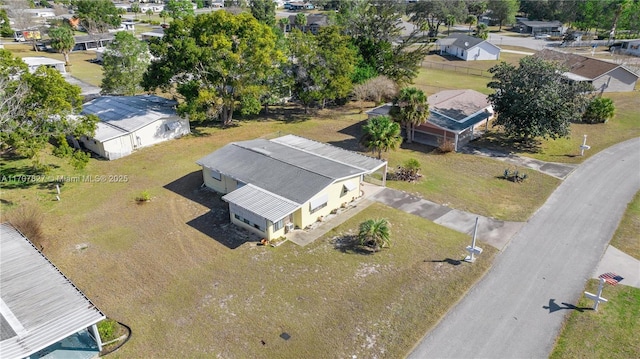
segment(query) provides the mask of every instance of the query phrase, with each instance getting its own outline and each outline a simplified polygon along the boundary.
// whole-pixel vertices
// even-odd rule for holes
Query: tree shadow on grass
[[[333,239],[334,249],[338,250],[343,253],[359,254],[364,255],[371,255],[375,253],[371,248],[361,245],[356,235],[346,235],[344,236],[337,237]]]
[[[457,260],[449,258],[446,258],[442,260],[424,260],[424,262],[439,263],[446,263],[455,266],[459,265],[463,262],[461,260]]]
[[[525,142],[515,138],[508,136],[503,132],[490,130],[485,132],[481,137],[471,142],[473,146],[486,148],[508,153],[511,154],[515,152],[534,153],[538,153],[540,149],[541,141],[536,139]]]

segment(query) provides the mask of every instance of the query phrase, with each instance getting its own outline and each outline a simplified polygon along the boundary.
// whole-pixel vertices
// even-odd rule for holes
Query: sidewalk
[[[472,236],[475,224],[475,219],[478,218],[478,229],[477,238],[498,249],[502,250],[510,240],[520,229],[525,224],[521,222],[510,222],[493,219],[454,209],[434,203],[429,201],[394,189],[384,188],[383,190],[374,195],[372,199],[389,206],[432,221],[435,223],[460,232],[465,233]]]
[[[597,279],[599,275],[609,272],[613,272],[625,278],[619,284],[640,288],[640,261],[610,245],[609,245],[592,277],[593,278]]]

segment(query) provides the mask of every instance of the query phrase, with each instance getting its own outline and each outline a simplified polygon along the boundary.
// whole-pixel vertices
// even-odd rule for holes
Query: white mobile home
[[[86,148],[102,157],[112,160],[131,154],[134,150],[168,140],[180,137],[190,133],[188,120],[178,116],[175,110],[176,102],[152,95],[142,95],[140,96],[103,96],[86,103],[83,107],[82,114],[94,114],[100,118],[94,137],[90,138],[84,137],[80,140]]]
[[[440,46],[440,55],[447,54],[452,55],[466,61],[487,60],[498,60],[500,56],[500,48],[486,41],[479,38],[473,37],[463,34],[453,34],[448,37],[437,41],[436,44]]]

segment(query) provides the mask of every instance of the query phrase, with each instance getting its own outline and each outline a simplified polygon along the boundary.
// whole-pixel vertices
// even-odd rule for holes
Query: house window
[[[347,193],[356,189],[357,188],[356,184],[352,181],[348,181],[350,182],[345,182],[342,189],[341,194],[340,196],[342,197],[347,194]]]
[[[219,172],[215,170],[211,170],[211,177],[219,181],[221,180],[221,176],[220,172]]]
[[[310,201],[310,213],[314,213],[323,208],[327,206],[328,202],[328,194],[324,194]]]
[[[283,227],[284,223],[284,219],[282,219],[278,221],[273,223],[273,230],[274,232],[279,230]]]
[[[264,229],[261,225],[254,223],[250,220],[241,216],[238,214],[234,213],[234,217],[235,219],[244,223],[257,229],[261,231],[264,231]]]

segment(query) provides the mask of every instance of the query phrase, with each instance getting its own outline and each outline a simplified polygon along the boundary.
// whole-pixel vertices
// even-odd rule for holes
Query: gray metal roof
[[[116,36],[112,33],[101,33],[103,34],[89,35],[82,35],[74,36],[75,42],[76,44],[80,43],[95,42],[103,40],[113,40]]]
[[[79,290],[20,233],[8,224],[4,223],[0,225],[0,282],[1,288],[0,297],[1,301],[0,309],[2,328],[0,346],[3,358],[21,358],[26,357],[106,318]],[[7,324],[11,328],[4,328]]]
[[[161,118],[178,117],[175,108],[177,102],[153,95],[141,95],[139,96],[105,96],[99,97],[83,105],[82,114],[93,114],[99,117],[101,121],[127,132],[132,132],[156,121]]]
[[[297,203],[304,203],[332,183],[334,179],[308,170],[271,157],[266,154],[248,149],[236,143],[231,143],[195,162],[205,167],[216,170],[222,174],[248,184],[252,184],[269,192],[281,196]]]
[[[302,205],[289,200],[285,198],[269,192],[250,184],[248,184],[222,197],[223,200],[237,205],[273,222],[277,222],[297,209]]]
[[[449,46],[453,46],[464,49],[469,49],[474,47],[481,43],[487,41],[480,38],[474,37],[459,33],[455,33],[450,35],[446,38],[439,40],[436,43],[440,45]],[[496,47],[498,46],[492,45]]]
[[[524,20],[520,20],[516,23],[520,23],[529,27],[535,28],[544,27],[561,27],[562,23],[559,21],[544,21],[526,20],[522,19]]]
[[[197,161],[199,165],[215,170],[227,176],[247,184],[251,184],[269,193],[283,197],[298,204],[305,203],[336,180],[355,177],[372,172],[385,165],[386,161],[376,159],[332,146],[293,135],[288,135],[271,140],[260,139],[231,143]]]
[[[386,165],[386,161],[363,155],[359,153],[347,150],[321,142],[311,140],[301,137],[293,135],[287,135],[270,140],[308,153],[356,168],[363,172],[364,174],[371,173]]]

